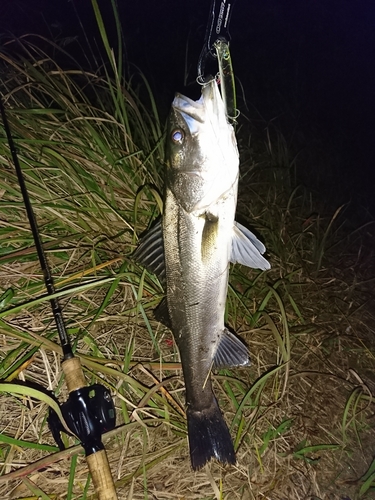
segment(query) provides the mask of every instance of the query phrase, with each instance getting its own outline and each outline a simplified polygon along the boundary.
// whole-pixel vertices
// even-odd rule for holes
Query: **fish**
[[[232,439],[212,388],[211,371],[226,368],[249,366],[250,362],[248,350],[244,343],[224,325],[224,319],[230,262],[264,270],[270,269],[270,264],[263,256],[266,248],[251,231],[235,221],[239,172],[239,155],[233,126],[228,122],[224,104],[216,81],[213,79],[202,87],[200,100],[195,101],[179,93],[175,95],[170,112],[167,140],[164,202],[162,217],[141,240],[133,255],[136,261],[157,275],[167,294],[154,312],[156,318],[171,330],[179,350],[185,384],[186,411],[189,447],[192,468],[197,471],[213,458],[224,464],[236,464],[236,458]]]

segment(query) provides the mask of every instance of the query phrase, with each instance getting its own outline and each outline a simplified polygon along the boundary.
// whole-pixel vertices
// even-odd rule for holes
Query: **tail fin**
[[[217,403],[214,397],[210,407],[201,411],[192,410],[188,408],[187,412],[187,416],[189,443],[191,463],[194,470],[197,470],[204,466],[211,458],[216,458],[220,463],[236,464],[236,459],[233,444],[229,431]]]

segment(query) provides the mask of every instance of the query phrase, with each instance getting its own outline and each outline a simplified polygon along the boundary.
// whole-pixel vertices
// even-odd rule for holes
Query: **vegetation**
[[[267,274],[237,266],[232,268],[226,313],[228,323],[248,344],[252,358],[252,368],[221,372],[214,377],[214,388],[231,429],[238,458],[238,466],[225,468],[214,462],[198,473],[191,472],[187,446],[182,374],[178,354],[169,331],[153,319],[152,311],[164,293],[157,278],[136,265],[130,257],[139,236],[162,210],[163,130],[151,91],[140,73],[123,78],[120,26],[115,12],[119,37],[116,59],[110,46],[97,4],[92,0],[107,59],[86,70],[62,47],[41,37],[27,36],[5,42],[0,51],[1,93],[61,303],[69,334],[91,384],[98,381],[111,388],[117,409],[117,427],[104,437],[120,499],[269,499],[273,500],[374,498],[375,480],[373,413],[373,371],[375,367],[373,333],[374,228],[371,221],[354,227],[346,217],[347,208],[324,205],[304,188],[294,185],[294,164],[280,135],[257,145],[257,152],[247,143],[245,125],[239,131],[242,165],[238,214],[263,238],[273,267]],[[0,457],[2,498],[92,499],[93,491],[82,451],[72,438],[64,437],[68,450],[59,453],[45,421],[49,400],[24,384],[21,394],[7,383],[19,380],[39,384],[54,392],[61,402],[66,397],[60,364],[61,353],[48,300],[4,131],[0,129],[0,241],[0,336],[1,354]],[[148,99],[138,97],[140,89],[147,91]]]

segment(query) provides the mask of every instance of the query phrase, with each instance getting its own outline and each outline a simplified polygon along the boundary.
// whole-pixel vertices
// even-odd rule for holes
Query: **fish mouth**
[[[226,120],[224,106],[216,81],[213,79],[202,86],[202,93],[200,99],[195,101],[179,93],[176,94],[172,104],[172,109],[181,116],[187,125],[191,133],[195,134],[199,132],[199,124],[202,124],[209,120],[215,119],[219,121]]]

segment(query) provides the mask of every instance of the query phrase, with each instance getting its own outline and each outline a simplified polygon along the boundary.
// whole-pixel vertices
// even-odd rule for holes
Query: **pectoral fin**
[[[233,228],[232,247],[230,259],[232,263],[238,263],[253,268],[264,270],[270,269],[270,264],[262,255],[266,250],[264,246],[256,237],[252,232],[237,222],[235,222]]]

